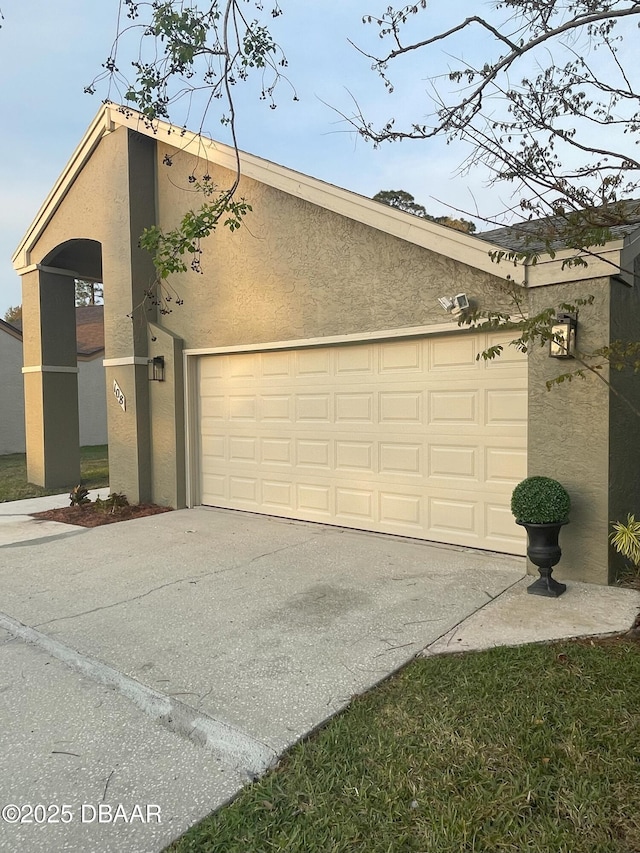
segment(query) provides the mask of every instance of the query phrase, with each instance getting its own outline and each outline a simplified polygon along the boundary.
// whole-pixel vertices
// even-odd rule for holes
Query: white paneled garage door
[[[491,362],[476,361],[477,352],[504,339],[504,335],[454,334],[319,347],[199,357],[200,503],[519,554],[526,552],[523,531],[514,523],[509,507],[512,487],[526,475],[526,436],[527,414],[526,358],[507,346],[502,357]]]

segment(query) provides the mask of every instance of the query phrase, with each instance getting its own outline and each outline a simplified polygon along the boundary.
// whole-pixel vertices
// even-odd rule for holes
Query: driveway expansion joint
[[[10,633],[14,637],[41,649],[70,668],[105,686],[115,690],[150,717],[172,731],[209,750],[224,764],[243,773],[251,780],[259,777],[277,762],[278,754],[272,747],[231,725],[201,712],[184,703],[141,683],[110,666],[78,651],[0,611],[0,628]]]

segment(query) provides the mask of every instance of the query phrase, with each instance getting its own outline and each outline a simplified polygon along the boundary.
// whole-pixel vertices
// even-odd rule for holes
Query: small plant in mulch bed
[[[70,506],[81,506],[90,504],[89,492],[85,485],[79,484],[74,486],[69,495],[70,502]]]
[[[113,514],[118,510],[129,506],[129,502],[125,494],[113,492],[109,494],[107,498],[103,499],[97,497],[94,505],[96,510]]]
[[[43,520],[54,521],[86,527],[95,527],[115,522],[135,519],[171,511],[172,507],[161,506],[153,504],[130,504],[125,494],[114,492],[110,493],[106,498],[98,498],[92,503],[88,496],[88,491],[81,485],[77,485],[70,493],[70,506],[53,509],[31,514],[33,517]]]

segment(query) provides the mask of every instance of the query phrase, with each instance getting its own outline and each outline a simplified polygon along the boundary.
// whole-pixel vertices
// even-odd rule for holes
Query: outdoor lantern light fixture
[[[576,315],[565,313],[557,316],[554,320],[551,328],[552,336],[549,342],[549,356],[555,358],[573,358],[575,353],[576,341],[577,319]]]
[[[165,377],[165,361],[164,356],[156,356],[149,360],[150,372],[149,379],[153,381],[164,381]]]

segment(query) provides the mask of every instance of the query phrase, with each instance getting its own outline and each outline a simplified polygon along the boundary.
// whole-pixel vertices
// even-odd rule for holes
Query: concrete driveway
[[[57,525],[40,538],[26,538],[0,547],[0,727],[3,743],[0,764],[0,850],[155,852],[235,794],[247,781],[263,773],[287,747],[399,667],[509,589],[520,589],[524,559],[200,507],[90,530]],[[630,614],[638,600],[628,601]]]

